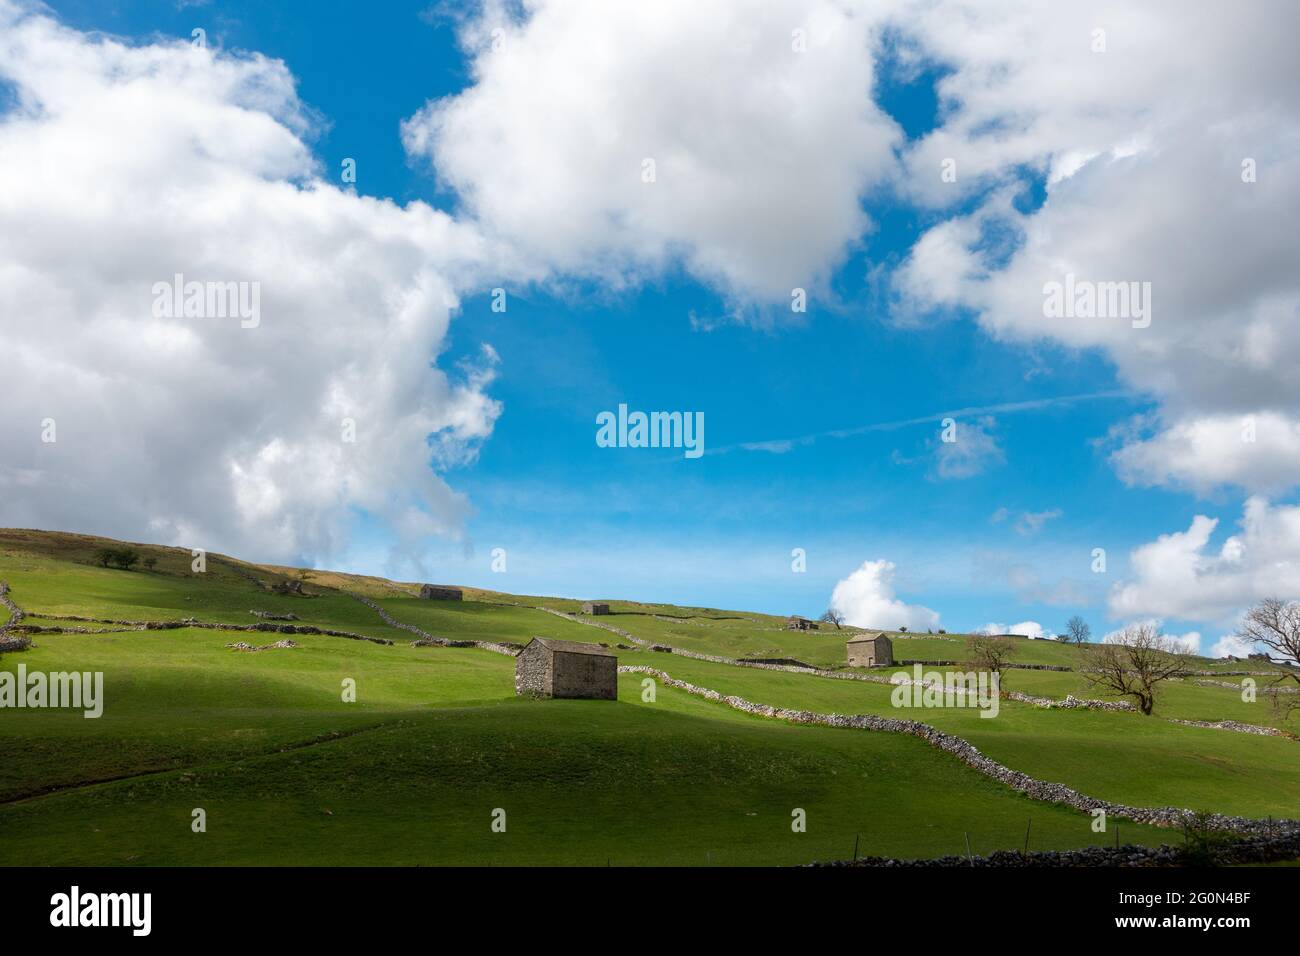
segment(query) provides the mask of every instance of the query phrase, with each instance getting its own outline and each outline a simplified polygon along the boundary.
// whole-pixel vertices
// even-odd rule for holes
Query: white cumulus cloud
[[[978,629],[973,633],[988,635],[998,635],[1009,634],[1018,635],[1034,639],[1055,639],[1056,634],[1035,621],[1024,621],[1010,625],[998,623],[989,623]]]
[[[908,604],[896,598],[893,585],[895,565],[887,560],[870,560],[836,584],[831,597],[831,607],[844,615],[846,623],[854,626],[884,629],[896,629],[902,626],[914,631],[937,628],[940,620],[938,613],[924,606]]]
[[[517,18],[501,3],[490,3],[463,28],[475,85],[457,96],[432,101],[402,127],[408,149],[433,161],[440,181],[456,189],[468,214],[530,261],[618,285],[678,264],[736,300],[789,303],[793,287],[815,290],[870,225],[859,201],[867,190],[894,176],[900,130],[873,102],[873,47],[882,18],[878,7],[821,0],[770,0],[758,6],[736,0],[611,3],[601,0],[528,0]],[[647,161],[653,161],[653,182],[646,182]]]
[[[1300,280],[1290,236],[1300,212],[1300,84],[1295,84],[1291,37],[1300,31],[1300,6],[1281,0],[1250,4],[1225,21],[1221,5],[1203,0],[1184,2],[1056,4],[951,0],[908,8],[898,22],[920,51],[949,70],[938,86],[945,109],[940,126],[908,149],[900,185],[921,202],[948,209],[979,196],[975,211],[940,221],[918,241],[894,281],[906,314],[952,308],[971,309],[988,332],[1001,340],[1102,350],[1126,384],[1157,399],[1159,431],[1115,455],[1120,474],[1131,483],[1243,487],[1247,492],[1276,493],[1300,483],[1300,384],[1292,358],[1300,348]],[[1044,315],[1044,286],[1071,275],[1090,282],[1150,282],[1150,325],[1135,328],[1130,318],[1050,318]],[[1023,169],[1034,169],[1046,179],[1046,200],[1036,209],[1013,203]],[[1259,431],[1255,443],[1240,441],[1241,420],[1255,416]],[[938,173],[945,157],[956,161],[959,181],[944,184]],[[1095,49],[1096,29],[1104,30],[1104,50]]]
[[[1300,506],[1272,505],[1263,497],[1253,497],[1245,503],[1238,532],[1227,537],[1216,550],[1209,544],[1219,521],[1201,514],[1194,517],[1187,530],[1166,534],[1135,549],[1130,556],[1133,579],[1117,584],[1108,598],[1111,615],[1124,618],[1145,615],[1230,624],[1253,602],[1272,596],[1289,599],[1300,593]]]
[[[1131,442],[1111,455],[1119,473],[1128,482],[1138,485],[1187,486],[1203,494],[1220,485],[1235,485],[1276,493],[1294,485],[1300,472],[1300,422],[1272,411],[1255,414],[1217,414],[1183,419],[1169,424],[1152,437]]]
[[[501,410],[487,392],[496,358],[488,347],[475,363],[450,373],[435,367],[461,287],[488,255],[478,232],[421,203],[403,207],[346,192],[323,181],[304,139],[312,125],[285,64],[260,56],[217,52],[174,40],[133,45],[77,31],[0,0],[0,80],[10,86],[15,104],[0,124],[0,318],[7,390],[0,420],[0,524],[64,528],[224,550],[262,559],[310,559],[340,550],[354,516],[364,512],[385,521],[414,552],[429,534],[459,535],[468,503],[436,473],[472,457]],[[154,284],[171,282],[178,272],[188,281],[260,284],[260,324],[242,329],[239,320],[155,317]],[[355,443],[344,442],[345,419],[355,422]]]

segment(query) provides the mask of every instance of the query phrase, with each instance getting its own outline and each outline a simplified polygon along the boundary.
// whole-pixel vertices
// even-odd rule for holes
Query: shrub
[[[1207,811],[1199,811],[1183,822],[1184,845],[1182,851],[1183,865],[1196,866],[1213,866],[1217,864],[1218,851],[1229,839],[1228,835],[1209,826],[1211,814]]]

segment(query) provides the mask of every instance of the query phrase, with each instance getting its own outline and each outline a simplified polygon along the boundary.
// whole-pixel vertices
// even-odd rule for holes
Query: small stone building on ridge
[[[463,592],[461,588],[423,584],[420,591],[420,598],[425,599],[463,601]]]
[[[584,602],[581,613],[589,615],[610,615],[610,608],[608,603],[598,602]]]

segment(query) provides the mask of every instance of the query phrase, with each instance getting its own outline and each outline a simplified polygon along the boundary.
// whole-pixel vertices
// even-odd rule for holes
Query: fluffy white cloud
[[[1134,485],[1186,485],[1202,494],[1219,485],[1235,485],[1276,492],[1294,486],[1300,473],[1300,422],[1276,413],[1267,412],[1256,415],[1214,415],[1175,422],[1154,436],[1130,442],[1111,456],[1121,477]]]
[[[912,9],[899,23],[919,49],[951,70],[939,87],[946,107],[942,125],[908,152],[902,186],[921,201],[944,207],[991,189],[973,213],[939,223],[916,244],[895,285],[911,307],[963,307],[975,310],[984,328],[1001,339],[1023,342],[1042,340],[1105,351],[1126,383],[1159,399],[1161,434],[1120,452],[1115,460],[1125,478],[1137,483],[1234,484],[1251,491],[1276,491],[1300,482],[1300,385],[1290,357],[1300,348],[1300,283],[1290,238],[1300,209],[1300,86],[1292,81],[1293,55],[1288,38],[1300,29],[1300,6],[1278,0],[1235,10],[1229,22],[1213,2],[1049,4],[952,0]],[[1151,282],[1151,323],[1140,329],[1126,318],[1050,318],[1044,315],[1044,286],[1071,274],[1082,280]],[[1014,205],[1011,182],[1024,166],[1046,174],[1047,201],[1029,213]],[[1247,415],[1258,418],[1257,443],[1234,442]],[[958,183],[941,183],[939,165],[947,156],[957,160]],[[1093,52],[1094,29],[1105,30],[1105,52]],[[1251,163],[1257,181],[1242,181]]]
[[[1243,658],[1256,651],[1255,645],[1234,634],[1228,634],[1223,636],[1212,645],[1209,656],[1216,657],[1226,657],[1231,656]]]
[[[512,244],[523,258],[570,273],[595,276],[616,285],[677,264],[741,302],[790,302],[792,287],[814,290],[869,225],[859,202],[865,191],[893,176],[901,132],[872,102],[874,44],[882,17],[877,6],[821,0],[771,0],[758,6],[736,0],[611,3],[602,0],[525,0],[520,19],[493,2],[464,29],[475,85],[457,96],[431,102],[403,126],[407,148],[434,161],[440,181],[454,188],[485,231]],[[655,182],[643,182],[644,160],[653,159]]]
[[[0,419],[0,524],[68,528],[226,550],[266,559],[324,556],[339,547],[356,510],[380,516],[412,545],[430,534],[458,534],[467,505],[432,469],[465,461],[491,430],[500,408],[486,393],[496,356],[486,347],[479,361],[450,375],[434,367],[458,292],[488,254],[477,232],[420,203],[403,207],[354,195],[322,182],[303,139],[311,125],[284,64],[263,57],[231,55],[165,41],[136,46],[77,32],[0,0],[0,80],[10,85],[18,103],[0,126],[5,188],[0,191],[0,311],[5,357],[5,403]],[[164,318],[153,315],[154,286],[180,273],[192,281],[260,283],[260,324],[246,329],[235,319]],[[356,443],[343,442],[344,419],[355,420]],[[55,442],[42,442],[45,419],[53,419]]]
[[[831,607],[843,614],[846,622],[852,626],[886,629],[905,627],[913,631],[939,627],[939,613],[923,606],[908,604],[897,599],[894,592],[893,581],[895,565],[887,560],[865,561],[858,569],[836,584],[830,602]]]
[[[1013,634],[1027,637],[1031,639],[1055,639],[1057,634],[1034,621],[1025,621],[1010,625],[998,623],[989,623],[978,629],[973,633],[989,635]]]
[[[1152,615],[1230,624],[1249,604],[1271,595],[1288,600],[1300,595],[1300,506],[1272,505],[1263,497],[1253,497],[1245,503],[1239,532],[1226,538],[1216,552],[1209,543],[1219,521],[1197,514],[1186,531],[1167,534],[1136,549],[1130,557],[1134,580],[1117,584],[1108,599],[1112,616]]]

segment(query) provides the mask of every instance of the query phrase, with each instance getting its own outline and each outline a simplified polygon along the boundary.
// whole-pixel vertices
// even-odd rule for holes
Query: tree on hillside
[[[1282,694],[1280,686],[1292,679],[1300,685],[1300,670],[1295,669],[1300,659],[1300,602],[1285,602],[1276,598],[1267,598],[1249,610],[1244,616],[1239,635],[1242,641],[1264,648],[1269,661],[1285,666],[1268,692],[1277,711],[1285,719],[1293,709],[1300,709],[1300,694]]]
[[[828,608],[825,613],[821,616],[820,621],[824,623],[831,623],[835,625],[837,629],[840,629],[844,621],[844,616],[839,612],[833,608]]]
[[[153,570],[157,564],[157,558],[152,556],[144,559],[143,564],[146,569]]]
[[[1000,636],[976,635],[969,642],[968,647],[971,665],[977,669],[990,672],[998,678],[998,686],[1001,687],[1003,674],[1006,669],[1015,650],[1015,643],[1011,638]]]
[[[1087,663],[1081,672],[1083,677],[1093,684],[1120,696],[1132,697],[1143,715],[1151,715],[1156,702],[1158,685],[1183,673],[1185,666],[1182,647],[1159,631],[1154,624],[1142,623],[1128,626],[1108,642],[1093,646]]]
[[[1060,639],[1076,646],[1081,647],[1089,642],[1091,637],[1090,626],[1080,616],[1074,615],[1067,622],[1067,632]]]
[[[116,553],[113,549],[105,548],[100,548],[95,553],[95,560],[104,567],[108,567],[114,559]]]
[[[140,559],[140,554],[131,548],[118,550],[115,555],[115,560],[118,565],[125,570],[130,570],[133,565],[137,563]]]

